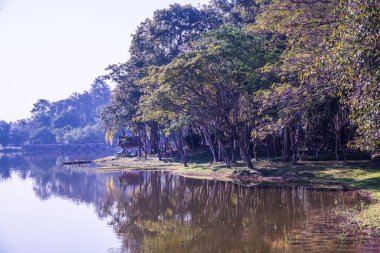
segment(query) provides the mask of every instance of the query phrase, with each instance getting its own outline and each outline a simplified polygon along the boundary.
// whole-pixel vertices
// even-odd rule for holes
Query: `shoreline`
[[[123,171],[137,170],[162,171],[167,171],[175,175],[198,179],[229,181],[246,185],[291,186],[303,186],[311,189],[333,191],[339,190],[346,191],[357,191],[366,201],[366,205],[358,210],[349,210],[345,215],[350,226],[354,226],[362,232],[366,231],[370,233],[380,235],[380,163],[369,161],[304,161],[297,165],[293,165],[283,162],[264,161],[254,162],[254,166],[260,174],[255,176],[248,177],[238,176],[240,172],[248,171],[242,162],[233,164],[231,168],[227,169],[223,163],[189,163],[187,168],[180,163],[174,162],[168,160],[160,161],[156,158],[149,158],[146,160],[136,157],[121,157],[109,156],[92,161],[102,167],[94,169],[98,172]]]

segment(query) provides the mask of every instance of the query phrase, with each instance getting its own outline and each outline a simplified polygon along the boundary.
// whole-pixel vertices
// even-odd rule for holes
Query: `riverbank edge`
[[[168,160],[160,161],[156,158],[143,159],[134,157],[120,158],[113,156],[96,159],[94,162],[102,167],[94,169],[98,172],[125,171],[132,170],[167,171],[173,174],[190,178],[214,180],[227,181],[231,181],[247,185],[251,185],[266,184],[274,186],[292,186],[297,185],[320,190],[336,190],[357,191],[366,201],[366,205],[353,210],[345,210],[343,215],[347,217],[347,224],[360,230],[360,233],[368,233],[380,235],[380,163],[369,161],[304,161],[297,165],[293,165],[283,162],[264,161],[254,162],[255,169],[260,172],[259,176],[247,177],[238,176],[240,171],[247,170],[242,162],[233,164],[232,168],[226,169],[223,163],[189,163],[189,167],[185,167],[180,163],[173,162]]]

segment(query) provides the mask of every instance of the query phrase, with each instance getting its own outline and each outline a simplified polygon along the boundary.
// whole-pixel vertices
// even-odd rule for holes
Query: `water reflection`
[[[79,203],[95,204],[96,207],[101,206],[102,196],[106,193],[105,181],[111,174],[105,175],[93,173],[89,171],[85,171],[78,167],[68,166],[64,166],[63,162],[72,160],[77,158],[92,160],[108,154],[103,151],[85,154],[75,153],[66,153],[59,155],[55,153],[39,154],[10,154],[4,155],[0,154],[0,176],[1,180],[9,180],[12,172],[22,179],[31,178],[34,180],[33,189],[38,197],[44,200],[54,196],[72,200]]]
[[[4,181],[12,180],[13,173],[22,178],[33,178],[33,191],[43,201],[53,196],[69,200],[76,203],[92,204],[99,218],[106,218],[121,242],[121,252],[378,252],[380,246],[375,244],[371,245],[368,238],[347,238],[333,214],[338,209],[349,208],[361,201],[354,192],[324,192],[307,190],[301,187],[287,188],[250,188],[226,182],[190,179],[158,172],[98,173],[81,170],[68,166],[62,166],[63,162],[74,158],[70,154],[18,155],[0,156],[0,178]],[[95,153],[81,159],[92,159],[105,155]],[[90,233],[85,226],[78,226],[85,233]],[[95,237],[93,243],[98,243]]]
[[[301,187],[289,189],[248,188],[233,184],[224,182],[188,179],[165,173],[154,172],[150,173],[136,172],[139,178],[139,184],[133,183],[131,192],[126,191],[124,187],[118,188],[112,178],[107,183],[107,196],[104,201],[102,210],[106,216],[112,216],[112,223],[116,232],[122,239],[125,252],[140,252],[338,252],[357,252],[359,241],[352,240],[342,243],[337,238],[338,229],[336,221],[331,214],[338,207],[342,208],[352,206],[358,199],[355,193],[338,193],[310,191]]]

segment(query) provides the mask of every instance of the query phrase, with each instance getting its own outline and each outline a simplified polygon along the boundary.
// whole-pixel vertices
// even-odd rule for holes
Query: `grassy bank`
[[[335,161],[329,161],[311,162],[307,161],[295,166],[283,163],[261,162],[256,165],[259,170],[265,175],[277,176],[293,178],[292,182],[307,183],[314,182],[318,184],[322,187],[324,186],[328,187],[332,185],[349,189],[357,189],[370,200],[369,204],[360,208],[347,211],[346,215],[351,223],[355,224],[362,230],[373,231],[380,235],[380,163],[369,161],[349,161],[345,162]]]
[[[255,167],[260,173],[259,178],[245,178],[244,181],[250,181],[253,183],[266,182],[280,184],[292,184],[307,185],[316,188],[329,189],[333,188],[344,189],[357,189],[372,200],[370,204],[359,210],[352,210],[347,214],[351,222],[357,224],[361,229],[363,228],[380,231],[380,164],[369,161],[305,161],[297,165],[292,165],[282,162],[261,161],[253,163]],[[134,157],[126,158],[107,157],[95,161],[104,167],[98,169],[98,171],[113,171],[133,169],[146,170],[155,170],[170,171],[175,174],[189,177],[224,180],[241,180],[242,178],[236,177],[234,173],[245,170],[245,166],[242,162],[233,164],[231,169],[227,169],[223,163],[208,163],[201,160],[190,162],[188,167],[184,167],[182,164],[166,160],[160,161],[156,158],[152,158],[145,160]]]
[[[96,171],[107,171],[132,170],[152,170],[169,171],[175,174],[195,178],[213,179],[224,180],[231,180],[232,173],[234,169],[242,169],[244,165],[242,164],[237,164],[231,169],[227,169],[224,164],[220,163],[189,163],[189,167],[184,167],[183,164],[164,159],[160,161],[156,158],[140,159],[142,158],[133,157],[117,158],[113,156],[97,159],[95,162],[103,166]]]

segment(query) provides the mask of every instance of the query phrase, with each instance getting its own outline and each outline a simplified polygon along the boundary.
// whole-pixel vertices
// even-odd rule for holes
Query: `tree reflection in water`
[[[77,152],[73,153],[72,152],[60,153],[42,153],[29,154],[17,153],[4,155],[0,153],[0,180],[10,180],[12,173],[23,179],[32,178],[34,182],[33,189],[35,193],[40,199],[45,200],[53,196],[71,200],[77,203],[82,203],[93,204],[100,215],[103,197],[106,192],[105,182],[107,178],[114,174],[100,174],[68,166],[63,166],[63,162],[84,157],[90,160],[108,154],[101,151],[100,153],[96,152],[81,154]]]
[[[352,239],[349,243],[338,244],[336,235],[339,230],[336,221],[333,217],[334,209],[338,207],[352,206],[354,202],[358,200],[355,193],[324,192],[307,190],[301,187],[287,188],[250,188],[226,182],[190,179],[159,172],[136,172],[135,177],[140,178],[129,185],[130,191],[126,191],[125,183],[122,187],[117,186],[117,180],[111,179],[107,181],[107,194],[103,204],[102,211],[105,216],[111,216],[113,227],[122,240],[125,252],[305,252],[334,252],[338,249],[342,252],[351,252],[353,243],[359,243]]]
[[[64,160],[71,159],[70,155],[58,156],[54,154],[15,155],[0,155],[0,176],[2,180],[9,180],[15,174],[22,178],[32,178],[34,190],[37,196],[43,200],[55,195],[78,203],[93,204],[99,217],[107,217],[122,242],[122,251],[127,252],[338,252],[358,252],[360,240],[348,237],[338,226],[333,214],[336,209],[350,207],[360,202],[359,198],[353,193],[325,192],[307,190],[301,187],[287,188],[267,188],[261,187],[251,188],[225,182],[190,179],[158,172],[98,173],[61,166]]]

